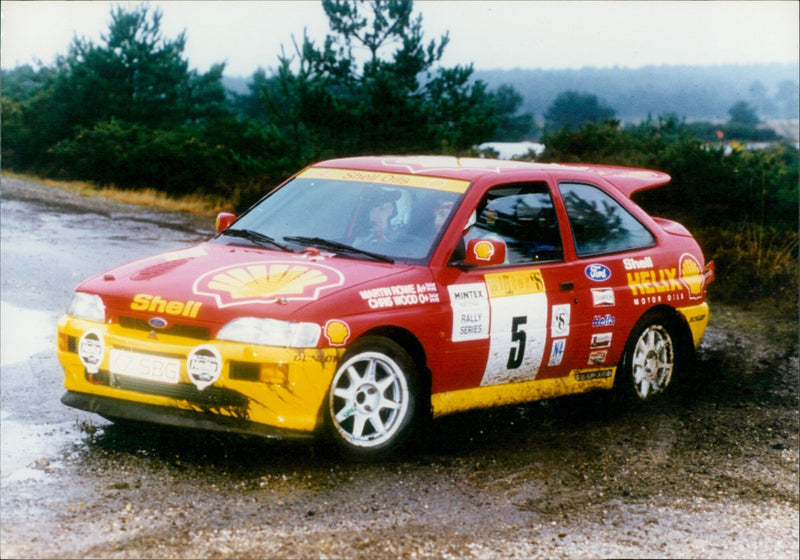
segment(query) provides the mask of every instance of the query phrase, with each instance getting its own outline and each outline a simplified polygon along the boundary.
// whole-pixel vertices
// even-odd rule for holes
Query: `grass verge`
[[[205,217],[212,217],[221,212],[233,212],[233,204],[229,201],[204,195],[195,194],[182,197],[170,197],[164,193],[151,188],[138,190],[125,190],[110,186],[99,187],[87,182],[77,181],[62,181],[3,170],[3,174],[9,177],[25,180],[31,180],[50,187],[62,189],[85,196],[99,196],[121,202],[157,208],[164,210],[184,212]]]

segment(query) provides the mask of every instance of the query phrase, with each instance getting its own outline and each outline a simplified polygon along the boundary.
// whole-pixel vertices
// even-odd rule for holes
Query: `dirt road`
[[[697,371],[683,378],[665,404],[636,410],[624,408],[602,393],[446,417],[435,422],[420,448],[402,459],[375,465],[347,464],[336,460],[323,445],[306,446],[186,431],[111,425],[97,416],[66,408],[60,403],[62,374],[54,355],[56,322],[78,280],[116,264],[159,251],[191,244],[208,237],[210,224],[182,214],[162,213],[3,177],[2,182],[2,362],[0,390],[2,409],[2,476],[0,558],[140,558],[147,557],[392,558],[627,557],[798,558],[798,381],[797,324],[779,313],[753,312],[712,304],[711,326],[701,348]]]

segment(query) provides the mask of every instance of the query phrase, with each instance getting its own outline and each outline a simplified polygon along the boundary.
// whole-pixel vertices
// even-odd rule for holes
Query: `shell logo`
[[[229,266],[206,273],[195,281],[193,288],[195,294],[208,296],[214,298],[219,308],[254,303],[272,303],[280,299],[284,301],[297,300],[316,300],[322,290],[340,286],[344,281],[342,274],[337,270],[313,263],[279,262],[255,262]]]
[[[486,241],[482,241],[475,244],[474,248],[474,252],[477,259],[489,261],[494,253],[494,247],[490,242]]]
[[[344,321],[336,320],[329,320],[325,325],[324,332],[326,337],[331,344],[335,346],[339,346],[345,344],[350,335],[350,330],[348,325]]]
[[[691,297],[698,297],[702,295],[702,290],[704,282],[700,265],[690,254],[685,254],[681,256],[680,269],[680,278],[688,288]]]

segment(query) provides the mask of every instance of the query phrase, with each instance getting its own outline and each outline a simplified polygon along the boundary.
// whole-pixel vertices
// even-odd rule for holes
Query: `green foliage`
[[[339,155],[374,153],[462,152],[492,136],[497,124],[495,97],[486,90],[485,83],[472,80],[472,66],[436,67],[449,40],[447,35],[426,43],[423,37],[421,16],[412,18],[413,2],[402,0],[375,0],[368,2],[340,0],[323,0],[322,4],[333,31],[319,47],[305,34],[300,44],[294,43],[294,56],[282,55],[277,73],[268,78],[263,71],[254,74],[250,94],[241,98],[241,105],[250,117],[275,126],[293,139],[299,157],[310,159]]]
[[[490,140],[504,142],[513,142],[526,140],[535,136],[537,130],[534,117],[529,113],[519,113],[523,100],[522,95],[512,87],[508,85],[501,85],[496,91],[490,94],[494,102],[497,125],[496,131]]]
[[[733,123],[723,124],[723,125],[700,121],[689,124],[686,127],[698,138],[707,142],[732,141],[774,142],[780,139],[777,133],[772,128],[759,128]]]
[[[554,131],[565,130],[575,130],[587,123],[607,121],[614,118],[616,111],[600,101],[596,95],[569,90],[559,94],[548,108],[544,115],[548,129]]]
[[[709,227],[699,227],[695,229],[695,234],[702,245],[708,259],[714,259],[717,279],[710,287],[711,298],[732,303],[745,303],[768,299],[781,302],[786,305],[797,301],[798,291],[798,233],[794,231],[779,231],[773,228],[766,228],[750,223],[742,223],[729,228]]]
[[[730,108],[728,112],[730,116],[729,124],[733,124],[743,126],[743,127],[754,128],[759,124],[760,120],[756,114],[756,110],[747,103],[743,101],[738,101]]]
[[[100,45],[76,38],[54,67],[35,71],[27,66],[3,75],[3,159],[6,166],[127,188],[156,187],[172,195],[200,192],[239,196],[235,181],[248,176],[268,176],[274,180],[286,174],[286,163],[281,155],[285,146],[272,127],[259,128],[233,118],[222,82],[223,64],[216,64],[205,75],[189,69],[183,54],[186,39],[182,32],[176,39],[163,38],[160,29],[161,14],[143,5],[127,11],[120,7],[112,9],[110,26]]]

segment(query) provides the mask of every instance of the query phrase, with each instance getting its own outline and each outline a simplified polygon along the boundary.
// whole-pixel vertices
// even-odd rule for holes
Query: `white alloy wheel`
[[[374,339],[372,344],[362,344],[364,350],[355,352],[340,365],[333,379],[328,400],[328,414],[334,437],[342,448],[350,454],[367,458],[384,454],[400,443],[406,437],[414,411],[413,375],[414,369],[413,362],[400,347],[385,339]]]
[[[630,375],[636,395],[643,400],[647,400],[666,390],[672,379],[675,363],[675,356],[672,338],[668,330],[660,324],[654,323],[646,327],[639,335],[631,352],[630,361]]]

